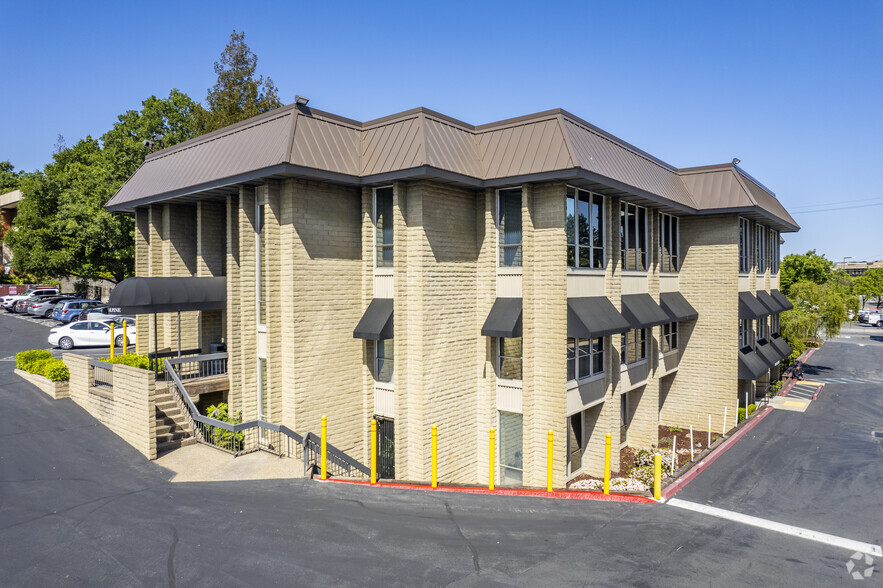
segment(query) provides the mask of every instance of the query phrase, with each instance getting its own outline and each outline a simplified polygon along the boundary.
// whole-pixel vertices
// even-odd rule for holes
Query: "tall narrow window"
[[[752,346],[751,335],[751,321],[747,319],[739,320],[739,342],[740,348],[750,347]]]
[[[567,442],[568,458],[568,475],[573,474],[579,471],[582,467],[581,460],[584,448],[583,425],[583,412],[579,412],[568,417],[568,438]]]
[[[568,243],[568,267],[604,268],[603,225],[603,196],[568,186],[566,196],[566,217],[565,221]]]
[[[628,430],[630,421],[628,393],[620,394],[621,408],[621,417],[620,440],[620,446],[627,444],[628,440]]]
[[[632,270],[647,270],[647,208],[624,202],[621,203],[620,218],[621,248],[621,263],[623,269]]]
[[[739,273],[748,273],[751,267],[750,258],[750,230],[749,220],[740,217],[739,222]]]
[[[604,369],[603,344],[603,338],[586,339],[569,338],[567,344],[567,376],[568,380],[580,379],[603,373]]]
[[[376,266],[377,268],[393,267],[393,187],[384,187],[374,189],[374,211]]]
[[[501,485],[521,485],[523,481],[523,414],[499,411],[499,426],[498,449]]]
[[[258,325],[266,325],[267,300],[267,269],[265,261],[266,241],[266,209],[266,201],[264,196],[259,196],[256,200],[256,223],[257,241],[255,262],[257,266],[258,282],[257,287]]]
[[[779,334],[779,313],[775,313],[770,316],[770,323],[771,333],[775,334]]]
[[[263,358],[258,359],[259,377],[258,395],[259,399],[258,406],[258,418],[265,421],[268,413],[268,389],[267,366],[267,360]]]
[[[779,231],[770,230],[771,244],[771,273],[775,275],[779,273],[780,254]]]
[[[519,187],[515,189],[498,190],[498,227],[499,267],[522,267],[522,191]]]
[[[660,245],[659,249],[660,271],[667,272],[677,272],[679,268],[678,218],[673,216],[661,213],[659,225]]]
[[[380,382],[385,382],[389,383],[393,382],[394,368],[394,339],[381,339],[376,341],[375,346],[375,379]]]
[[[756,225],[756,232],[755,242],[756,248],[756,254],[757,274],[763,274],[766,270],[766,228],[760,225]]]
[[[678,322],[674,322],[670,323],[662,324],[662,352],[664,353],[678,348]]]
[[[646,333],[646,329],[633,329],[621,335],[621,364],[629,364],[646,359],[647,355]]]
[[[767,326],[766,319],[762,318],[757,320],[757,336],[758,340],[763,340],[767,339]]]
[[[522,337],[515,338],[498,338],[497,361],[498,377],[502,379],[522,380]]]

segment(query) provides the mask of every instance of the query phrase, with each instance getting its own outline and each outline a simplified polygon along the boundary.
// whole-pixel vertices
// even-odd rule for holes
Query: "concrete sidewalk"
[[[208,482],[303,478],[303,464],[301,460],[292,458],[281,458],[266,452],[259,451],[235,458],[229,454],[202,444],[195,444],[176,449],[160,456],[154,463],[174,473],[170,481],[174,483],[185,482]]]

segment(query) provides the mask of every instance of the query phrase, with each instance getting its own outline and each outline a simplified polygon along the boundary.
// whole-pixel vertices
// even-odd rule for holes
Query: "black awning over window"
[[[568,298],[568,316],[567,333],[569,337],[592,339],[626,332],[632,328],[628,321],[620,314],[605,296],[593,297]]]
[[[757,290],[757,298],[764,307],[772,314],[777,314],[786,309],[781,306],[779,302],[774,299],[771,294],[763,290]]]
[[[134,277],[122,281],[114,288],[109,297],[108,306],[111,311],[123,314],[146,314],[212,310],[221,310],[226,308],[226,277]]]
[[[793,350],[781,336],[777,334],[772,336],[770,343],[774,348],[782,359],[789,357],[792,354]]]
[[[739,292],[739,318],[742,319],[754,320],[761,319],[771,314],[758,300],[754,295],[749,292]]]
[[[393,338],[393,299],[385,298],[375,298],[371,302],[356,327],[353,334],[354,338],[373,340],[389,339]]]
[[[647,328],[667,323],[672,322],[668,314],[646,293],[639,294],[622,295],[622,316],[628,321],[632,328],[639,329]]]
[[[738,378],[745,380],[755,380],[769,371],[769,367],[765,361],[753,350],[747,348],[739,351],[739,357]]]
[[[793,309],[793,305],[784,294],[783,294],[777,289],[771,289],[771,295],[780,305],[783,310],[789,310]]]
[[[522,298],[497,298],[494,303],[480,333],[484,336],[499,337],[509,338],[522,336]]]
[[[680,322],[698,319],[699,314],[689,303],[680,292],[665,292],[660,294],[660,305],[662,309],[670,318],[672,322]]]
[[[764,339],[757,341],[756,351],[759,357],[764,360],[768,367],[772,368],[779,362],[781,358],[776,350],[771,343]]]

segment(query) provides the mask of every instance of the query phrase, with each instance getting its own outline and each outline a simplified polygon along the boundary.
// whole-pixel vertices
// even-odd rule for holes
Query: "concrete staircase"
[[[157,447],[157,455],[188,445],[196,443],[189,425],[180,410],[169,389],[161,385],[157,385],[155,398]]]

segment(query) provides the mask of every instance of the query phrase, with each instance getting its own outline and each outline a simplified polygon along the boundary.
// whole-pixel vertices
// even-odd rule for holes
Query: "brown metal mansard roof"
[[[422,107],[364,123],[294,104],[286,106],[151,154],[107,204],[110,211],[128,211],[145,204],[175,200],[182,201],[223,197],[238,190],[238,186],[260,183],[268,179],[305,178],[351,185],[370,185],[400,179],[430,179],[474,188],[507,186],[523,182],[560,179],[598,192],[653,204],[675,214],[700,214],[734,212],[754,217],[782,231],[794,231],[799,228],[772,193],[733,164],[680,170],[561,109],[557,109],[475,127]]]

